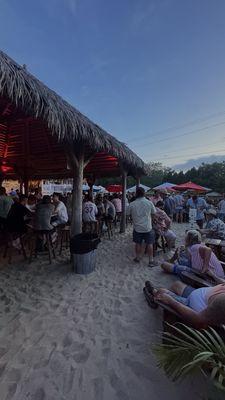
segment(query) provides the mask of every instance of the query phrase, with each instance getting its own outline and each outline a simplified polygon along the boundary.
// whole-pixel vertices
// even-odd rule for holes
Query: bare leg
[[[183,223],[183,212],[181,210],[180,215],[180,223]]]
[[[142,248],[141,244],[136,243],[135,247],[136,259],[139,260],[140,260],[142,252]]]
[[[149,262],[152,262],[153,260],[153,246],[152,244],[148,244],[146,248],[148,256],[149,256]]]
[[[180,281],[177,281],[173,283],[170,289],[171,291],[180,296],[182,296],[183,293],[185,288],[188,286]]]
[[[162,268],[164,272],[169,273],[173,273],[173,269],[174,265],[171,263],[165,261],[165,263],[164,261],[161,265],[161,269]]]

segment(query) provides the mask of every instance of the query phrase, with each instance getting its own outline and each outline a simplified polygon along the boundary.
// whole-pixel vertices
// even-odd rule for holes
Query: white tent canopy
[[[93,185],[93,191],[96,192],[102,193],[106,192],[106,190],[103,186],[99,185],[100,186]],[[90,188],[88,184],[83,184],[83,191],[88,191]]]
[[[159,190],[164,189],[168,190],[174,186],[176,185],[173,183],[167,182],[165,182],[153,188],[155,190]]]
[[[135,193],[136,191],[137,186],[136,185],[132,187],[127,189],[127,192],[130,193]],[[144,192],[148,192],[150,189],[151,188],[145,185],[141,184],[138,186],[142,188],[146,191]]]

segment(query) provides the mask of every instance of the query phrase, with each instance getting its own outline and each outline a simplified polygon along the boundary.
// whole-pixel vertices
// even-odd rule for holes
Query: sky
[[[48,0],[0,0],[0,48],[20,64],[26,64],[28,70],[94,121],[125,143],[146,161],[161,162],[165,165],[179,167],[198,164],[200,159],[209,160],[225,157],[225,0]]]

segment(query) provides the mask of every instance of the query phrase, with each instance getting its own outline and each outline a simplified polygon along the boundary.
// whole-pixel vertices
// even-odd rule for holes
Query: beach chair
[[[174,334],[174,330],[172,330],[171,325],[173,326],[177,324],[181,324],[181,323],[188,326],[191,326],[191,324],[187,323],[188,322],[184,320],[182,316],[171,307],[159,301],[155,301],[156,305],[161,308],[161,309],[163,313],[163,321],[162,319],[163,332],[170,332]],[[225,343],[225,332],[223,326],[215,326],[217,327],[213,327],[221,336]],[[146,288],[143,289],[143,290],[146,300],[150,307],[153,307],[150,303],[149,297]],[[166,341],[163,336],[163,342],[167,342]]]
[[[205,244],[208,248],[209,246],[220,260],[221,257],[221,242],[223,242],[219,239],[206,238],[205,240]]]
[[[185,271],[181,272],[180,279],[181,277],[182,282],[195,288],[207,287],[214,286],[216,283],[213,279],[206,274],[201,274],[198,270],[192,269],[190,270],[192,271]]]

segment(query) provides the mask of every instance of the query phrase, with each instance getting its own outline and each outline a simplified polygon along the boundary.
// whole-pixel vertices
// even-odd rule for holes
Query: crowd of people
[[[163,288],[154,288],[150,282],[146,282],[145,289],[152,307],[156,308],[160,302],[168,305],[182,316],[184,320],[197,327],[203,327],[210,324],[216,325],[225,323],[225,275],[221,263],[211,249],[204,244],[202,237],[206,235],[207,237],[225,240],[225,197],[214,207],[206,202],[204,198],[195,194],[186,196],[179,193],[171,195],[164,190],[157,192],[152,196],[147,196],[142,188],[138,187],[135,196],[127,195],[126,206],[126,215],[133,224],[133,241],[135,245],[135,262],[139,263],[145,252],[149,257],[149,268],[158,265],[154,259],[154,248],[160,236],[164,238],[169,250],[175,249],[176,236],[172,229],[172,221],[179,223],[188,220],[189,211],[194,208],[197,229],[192,229],[187,232],[184,245],[177,249],[170,261],[164,261],[161,266],[162,271],[175,275],[180,279],[184,271],[197,271],[201,274],[210,276],[215,282],[215,286],[195,289],[179,281],[175,282],[170,290]],[[26,234],[28,226],[37,231],[47,231],[54,232],[56,227],[70,224],[72,216],[72,192],[64,196],[59,193],[53,193],[52,196],[46,195],[42,196],[41,190],[37,189],[28,196],[12,190],[8,195],[4,187],[0,187],[0,231],[19,235]],[[90,194],[84,194],[83,199],[83,208],[82,213],[83,223],[97,222],[104,226],[118,218],[122,212],[122,202],[120,194],[108,195],[97,194],[94,199]]]
[[[7,195],[5,187],[0,187],[0,231],[12,233],[15,238],[26,233],[29,228],[39,231],[56,231],[56,227],[61,227],[65,225],[70,225],[72,217],[72,193],[68,193],[64,195],[60,193],[54,193],[51,195],[42,195],[41,190],[37,188],[27,196],[21,193],[17,190],[11,190]],[[88,223],[96,222],[101,229],[106,228],[109,223],[120,217],[122,210],[122,203],[121,198],[117,193],[112,196],[97,194],[94,199],[91,194],[83,194],[83,201],[82,217],[84,226]]]
[[[207,247],[203,241],[203,235],[224,240],[225,227],[224,220],[225,199],[222,199],[216,208],[208,204],[205,199],[194,194],[185,200],[181,193],[169,197],[167,193],[156,193],[154,197],[147,199],[143,190],[138,187],[135,200],[130,204],[128,211],[132,217],[134,227],[133,238],[136,253],[135,262],[140,262],[144,252],[148,254],[150,267],[156,266],[153,256],[153,247],[157,231],[169,237],[168,243],[171,239],[174,246],[176,238],[170,228],[172,219],[182,222],[185,208],[196,210],[196,229],[191,229],[186,232],[185,244],[176,250],[171,260],[162,262],[161,267],[163,272],[175,275],[181,279],[184,272],[193,272],[212,279],[212,286],[207,285],[197,289],[180,281],[174,282],[171,288],[155,288],[149,280],[145,284],[144,291],[150,305],[155,309],[161,304],[168,306],[180,317],[183,322],[200,329],[210,326],[220,326],[225,323],[225,273],[221,262],[211,248]],[[163,231],[159,223],[163,219]]]
[[[186,235],[185,240],[185,245],[176,252],[171,262],[163,262],[161,266],[164,272],[173,274],[182,279],[182,272],[187,271],[197,270],[202,277],[212,278],[213,282],[211,286],[207,286],[197,288],[187,285],[180,280],[173,283],[170,289],[164,288],[155,288],[150,281],[146,281],[144,290],[149,303],[153,308],[157,308],[160,303],[170,307],[180,317],[182,321],[198,329],[206,328],[209,326],[220,326],[225,323],[225,274],[220,261],[211,249],[203,244],[200,232],[196,230],[189,230]]]

